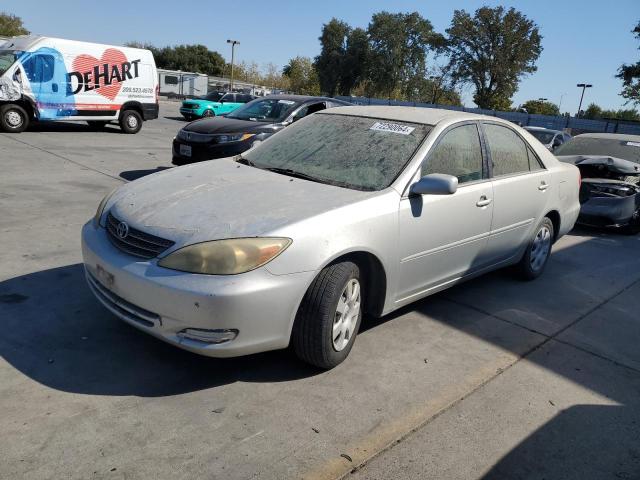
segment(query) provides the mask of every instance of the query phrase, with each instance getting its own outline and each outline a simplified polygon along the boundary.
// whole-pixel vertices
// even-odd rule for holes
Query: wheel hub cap
[[[128,117],[127,122],[127,123],[130,128],[134,128],[137,127],[138,123],[137,119],[133,116],[132,115]]]
[[[347,283],[342,292],[339,299],[335,314],[332,331],[332,338],[333,346],[336,351],[342,351],[348,344],[354,333],[360,314],[361,292],[359,281],[355,279],[351,279]]]
[[[535,272],[541,269],[550,253],[551,247],[551,233],[548,227],[545,225],[541,227],[536,236],[531,247],[530,262],[531,267]]]
[[[11,110],[5,114],[5,118],[7,123],[11,126],[15,128],[21,126],[23,121],[21,116],[18,112]]]

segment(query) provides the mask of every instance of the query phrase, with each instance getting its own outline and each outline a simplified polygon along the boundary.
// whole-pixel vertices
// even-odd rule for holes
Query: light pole
[[[226,43],[231,44],[232,48],[231,66],[230,85],[230,90],[232,93],[233,89],[234,69],[234,62],[235,46],[240,44],[240,42],[236,40],[234,40],[228,39]]]
[[[540,97],[539,99],[538,97],[538,101],[541,102],[545,102],[549,99],[547,98]]]
[[[591,88],[593,84],[589,84],[581,83],[582,84],[577,84],[577,87],[582,88],[582,92],[578,109],[577,116],[578,117],[580,116],[581,108],[586,88]]]
[[[561,115],[562,111],[561,113],[561,108],[563,100],[563,98],[566,94],[567,93],[562,93],[564,94],[561,94],[559,103],[558,108],[558,109]]]

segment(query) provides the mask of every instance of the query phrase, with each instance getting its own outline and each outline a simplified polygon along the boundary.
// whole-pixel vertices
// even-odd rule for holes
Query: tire
[[[106,121],[87,121],[87,123],[91,129],[93,129],[97,130],[105,128],[108,122]]]
[[[528,244],[525,252],[521,260],[516,266],[516,271],[519,277],[524,280],[533,280],[540,276],[543,272],[550,256],[554,235],[554,227],[553,223],[548,217],[544,217],[534,231],[534,234]]]
[[[202,118],[214,117],[215,115],[215,114],[212,110],[208,109],[206,109],[203,111]]]
[[[303,361],[324,369],[330,369],[341,363],[348,355],[353,345],[359,329],[362,317],[363,294],[359,268],[353,262],[343,262],[328,266],[319,273],[305,294],[297,313],[292,334],[292,342],[295,353]]]
[[[119,124],[123,132],[127,134],[134,134],[140,131],[142,124],[142,117],[137,111],[133,110],[125,110],[120,114]]]
[[[20,133],[27,129],[29,122],[29,116],[26,110],[18,105],[12,104],[5,104],[0,109],[0,126],[3,131],[10,133]]]

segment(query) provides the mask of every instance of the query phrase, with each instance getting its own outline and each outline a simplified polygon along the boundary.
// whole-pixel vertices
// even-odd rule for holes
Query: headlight
[[[244,273],[257,268],[271,261],[286,249],[293,241],[288,238],[237,238],[205,242],[184,247],[172,253],[158,262],[159,266],[175,270],[194,273],[217,275],[228,275]]]
[[[232,134],[218,135],[214,137],[218,143],[225,143],[239,141],[243,141],[256,135],[255,134],[247,133],[242,133],[240,134]]]
[[[186,132],[182,129],[178,131],[177,138],[182,140],[186,140]]]
[[[93,220],[93,226],[98,229],[101,216],[108,201],[118,188],[118,186],[112,190],[103,198],[99,204]]]

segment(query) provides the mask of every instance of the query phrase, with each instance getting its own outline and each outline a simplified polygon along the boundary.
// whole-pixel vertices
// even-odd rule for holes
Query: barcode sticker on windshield
[[[625,143],[627,144],[625,145],[629,146],[640,147],[640,142],[635,142],[629,141]]]
[[[405,135],[408,135],[415,130],[415,128],[399,124],[384,122],[376,122],[369,130],[389,132]]]

